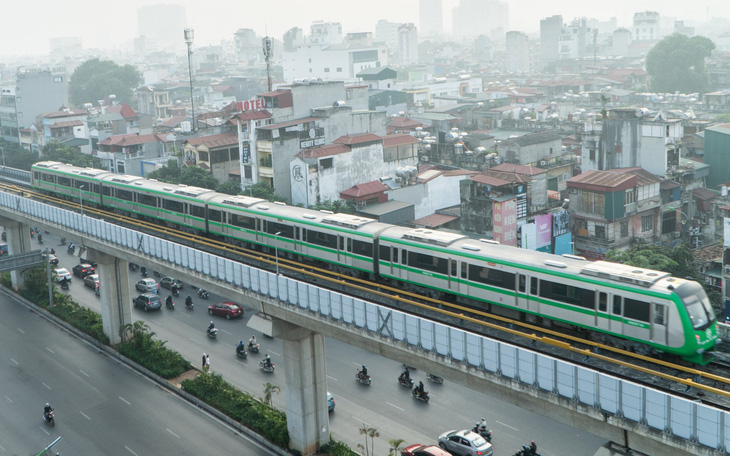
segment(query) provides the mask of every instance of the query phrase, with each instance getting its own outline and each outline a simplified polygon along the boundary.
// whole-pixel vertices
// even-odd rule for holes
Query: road
[[[60,435],[64,439],[52,449],[63,455],[108,455],[131,456],[174,454],[181,455],[211,454],[210,447],[223,454],[269,455],[270,451],[261,447],[174,395],[166,393],[159,386],[26,308],[12,299],[0,294],[0,355],[4,368],[0,370],[0,455],[35,455]],[[51,427],[42,420],[42,408],[49,401],[56,411],[56,427]]]
[[[535,439],[543,456],[593,455],[607,442],[599,437],[501,401],[488,390],[477,392],[447,381],[442,386],[426,381],[425,372],[411,372],[415,382],[422,380],[432,396],[428,405],[412,398],[408,390],[397,383],[397,378],[402,369],[401,364],[328,337],[326,344],[328,389],[336,398],[336,410],[330,414],[330,425],[333,438],[344,441],[354,448],[366,442],[358,430],[364,426],[378,428],[381,437],[375,439],[375,454],[387,454],[389,439],[404,439],[406,444],[417,443],[436,444],[438,435],[449,430],[471,427],[483,416],[494,432],[495,456],[511,455],[524,443]],[[207,304],[227,300],[213,295],[207,300],[198,299],[194,289],[187,283],[179,297],[175,298],[176,308],[146,313],[140,309],[132,309],[134,320],[144,320],[167,346],[179,352],[199,368],[203,352],[211,355],[211,370],[222,374],[227,381],[256,396],[263,396],[264,384],[269,382],[283,388],[285,372],[281,369],[282,347],[279,340],[264,337],[245,326],[253,311],[247,307],[244,319],[228,321],[222,318],[208,316]],[[81,280],[74,278],[69,291],[79,303],[100,312],[100,300],[90,288],[85,288]],[[246,342],[253,333],[262,345],[261,354],[249,354],[247,361],[235,357],[235,346],[240,339]],[[369,386],[361,385],[353,379],[357,368],[363,363],[367,365],[374,382]],[[275,374],[265,374],[258,369],[258,363],[266,352],[277,366]],[[61,266],[71,270],[78,258],[67,254],[65,250],[57,252]],[[207,338],[205,329],[212,318],[220,332],[217,340]],[[283,393],[273,397],[274,406],[285,409],[285,397]],[[184,300],[187,295],[193,296],[195,309],[185,309]],[[140,272],[130,272],[130,287],[141,278]],[[170,291],[163,288],[159,293],[163,300]],[[132,290],[132,297],[140,293]],[[150,277],[158,279],[149,271]]]

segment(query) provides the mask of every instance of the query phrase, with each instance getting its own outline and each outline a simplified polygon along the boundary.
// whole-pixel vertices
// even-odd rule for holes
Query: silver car
[[[455,455],[472,456],[492,456],[492,445],[488,442],[479,434],[466,430],[457,431],[453,430],[439,436],[439,445],[442,449],[446,450]]]
[[[135,286],[136,289],[144,293],[153,293],[158,290],[159,286],[155,280],[150,278],[143,278],[136,283]]]

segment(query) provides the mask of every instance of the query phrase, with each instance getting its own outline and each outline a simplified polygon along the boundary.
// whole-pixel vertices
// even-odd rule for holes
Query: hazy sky
[[[0,55],[45,54],[49,53],[49,38],[60,36],[77,36],[82,38],[83,46],[112,48],[128,42],[137,35],[136,9],[140,6],[165,3],[185,5],[188,26],[194,28],[196,45],[218,43],[223,39],[232,39],[233,33],[240,28],[251,28],[263,35],[265,31],[279,39],[285,31],[294,26],[302,27],[308,34],[308,26],[314,20],[337,21],[342,22],[344,31],[374,31],[375,23],[380,19],[418,24],[418,0],[203,0],[183,0],[173,1],[135,0],[110,1],[88,0],[3,0],[0,6],[0,15],[3,19],[0,28]],[[566,20],[581,16],[603,19],[616,16],[620,26],[629,26],[634,12],[652,10],[664,15],[686,20],[705,20],[712,17],[730,18],[730,0],[614,0],[610,1],[534,0],[510,0],[510,29],[530,32],[539,30],[539,19],[559,13]],[[460,0],[444,0],[444,26],[447,33],[451,28],[451,10]],[[185,48],[181,33],[181,52]]]

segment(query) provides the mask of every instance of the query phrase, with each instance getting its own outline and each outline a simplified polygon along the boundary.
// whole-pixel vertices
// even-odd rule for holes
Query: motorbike
[[[355,376],[357,381],[361,383],[366,385],[370,385],[371,383],[371,377],[368,375],[363,375],[360,369],[359,368]]]
[[[439,384],[443,384],[444,379],[441,377],[434,374],[428,373],[427,374],[427,379],[435,383]]]
[[[2,233],[2,239],[3,241],[7,241],[7,234],[4,230]]]
[[[64,290],[68,290],[69,288],[69,281],[67,280],[62,280],[60,283],[61,288]]]
[[[407,378],[402,375],[398,377],[398,381],[400,385],[410,388],[413,388],[414,383],[412,378],[409,377]]]
[[[66,244],[66,238],[64,237],[63,236],[60,240],[60,244],[58,245],[62,245],[61,246]]]
[[[172,309],[176,308],[175,307],[175,305],[172,299],[166,299],[166,301],[165,303],[167,308]]]
[[[129,269],[132,271],[136,271],[139,267],[136,263],[130,262],[128,265]]]
[[[72,255],[75,253],[76,248],[75,244],[71,243],[72,244],[69,244],[67,248],[67,252]]]
[[[43,244],[43,239],[42,234],[39,234],[38,237],[38,242],[39,244]]]
[[[204,299],[208,299],[209,297],[209,292],[204,289],[200,288],[197,293],[199,298]]]
[[[161,278],[161,274],[157,271],[153,271],[154,276],[159,278],[160,276]]]
[[[412,396],[417,399],[421,400],[427,403],[429,402],[429,395],[428,391],[423,391],[421,394],[417,389],[413,389],[412,392]]]
[[[180,293],[180,289],[177,287],[172,287],[171,290],[173,296],[178,297]]]
[[[185,302],[185,304],[186,308],[191,309],[195,308],[191,297],[188,296],[188,297]]]
[[[140,270],[141,274],[143,277],[147,277],[148,276],[147,269],[145,267],[141,267]]]
[[[523,444],[521,449],[516,452],[513,456],[543,456],[535,451],[531,446],[527,444]]]
[[[247,353],[245,349],[243,349],[239,350],[237,346],[236,351],[237,358],[238,357],[245,359],[247,358]]]
[[[478,424],[477,422],[472,430],[472,432],[476,433],[482,436],[487,442],[491,442],[492,438],[492,431],[484,428],[480,428],[479,422]]]
[[[258,353],[260,349],[260,344],[256,343],[257,344],[253,344],[249,343],[248,346],[248,350],[253,353]]]
[[[263,371],[267,373],[273,373],[275,369],[275,365],[272,363],[268,365],[267,366],[263,360],[262,360],[259,365],[260,369]]]
[[[45,413],[44,412],[43,417],[44,421],[52,426],[55,426],[54,411],[49,411],[51,412]]]
[[[218,329],[217,328],[214,328],[206,330],[208,337],[215,339],[217,338]]]

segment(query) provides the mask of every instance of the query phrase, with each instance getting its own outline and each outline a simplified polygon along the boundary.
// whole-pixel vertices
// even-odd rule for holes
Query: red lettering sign
[[[254,99],[252,100],[241,101],[237,102],[237,107],[239,112],[242,112],[254,110],[260,110],[264,109],[264,103],[263,99]]]

